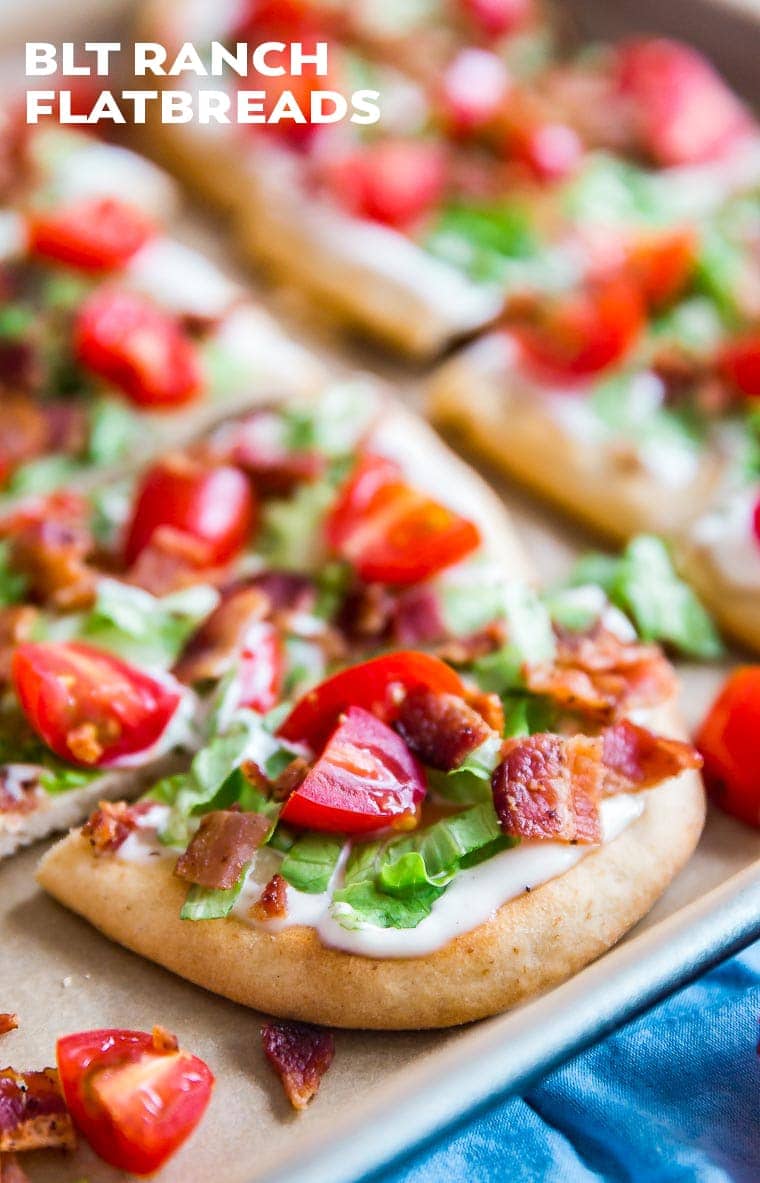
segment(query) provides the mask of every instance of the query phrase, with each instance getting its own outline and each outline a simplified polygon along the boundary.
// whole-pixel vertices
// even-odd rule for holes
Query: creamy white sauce
[[[18,213],[10,210],[2,210],[0,214],[0,260],[9,260],[21,256],[26,249],[28,237],[24,218]]]
[[[121,860],[136,863],[149,863],[161,858],[177,859],[179,851],[160,842],[157,833],[163,828],[169,813],[169,807],[157,802],[150,810],[140,817],[137,828],[131,832],[119,848],[118,855]]]
[[[167,237],[159,236],[146,243],[129,262],[123,273],[126,280],[131,286],[148,295],[173,313],[211,319],[221,317],[233,302],[240,297],[242,289],[199,252]]]
[[[246,394],[254,390],[257,384],[274,382],[290,391],[305,389],[316,385],[323,375],[322,367],[310,353],[286,337],[274,320],[261,310],[247,303],[231,308],[211,339],[225,358],[229,375],[221,394],[229,395],[238,390]]]
[[[44,770],[42,766],[22,763],[11,763],[2,765],[2,782],[3,792],[19,803],[28,801],[30,794],[38,795],[44,797],[44,792],[39,785],[39,779]]]
[[[58,199],[62,202],[102,196],[116,196],[124,199],[162,220],[169,218],[177,206],[177,189],[167,174],[144,158],[126,149],[82,136],[82,143],[53,161],[51,181]]]
[[[756,536],[753,524],[754,510],[760,496],[760,486],[755,485],[728,498],[724,503],[699,519],[692,529],[692,538],[697,545],[709,553],[710,559],[726,583],[751,591],[760,589],[760,542]]]

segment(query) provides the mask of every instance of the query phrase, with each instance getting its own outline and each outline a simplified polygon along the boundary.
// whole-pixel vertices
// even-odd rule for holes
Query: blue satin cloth
[[[760,1057],[756,1054],[760,1029],[760,943],[720,966],[552,1074],[523,1097],[507,1099],[381,1176],[390,1183],[596,1183],[601,1180],[616,1183],[760,1183]]]

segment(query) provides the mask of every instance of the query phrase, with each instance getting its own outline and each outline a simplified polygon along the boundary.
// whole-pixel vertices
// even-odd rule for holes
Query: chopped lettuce
[[[436,586],[445,625],[453,635],[464,636],[477,632],[491,622],[504,616],[504,579],[502,571],[496,571],[481,561],[474,561],[463,567],[459,567],[439,581]]]
[[[77,460],[62,454],[51,454],[26,463],[14,471],[7,485],[7,492],[15,496],[24,494],[42,494],[50,492],[65,484],[81,472],[81,465]]]
[[[110,579],[101,579],[98,584],[95,604],[83,624],[81,635],[86,639],[131,661],[148,666],[167,667],[174,663],[188,638],[218,604],[218,592],[209,585],[196,585],[160,598],[154,596],[142,589]]]
[[[20,602],[23,598],[26,586],[26,580],[24,576],[14,571],[10,563],[9,546],[8,542],[4,540],[0,542],[0,608]]]
[[[525,663],[534,664],[552,660],[556,648],[550,615],[546,607],[535,591],[525,584],[509,583],[503,590],[502,602],[507,625],[508,642],[505,646],[473,661],[472,670],[482,690],[502,694],[522,685],[522,668]]]
[[[534,261],[540,257],[537,240],[527,208],[511,201],[497,204],[475,203],[453,203],[443,208],[424,245],[428,251],[463,271],[476,281],[487,282],[502,282],[516,261]]]
[[[468,756],[458,768],[446,773],[431,769],[427,773],[429,787],[440,796],[451,802],[464,805],[481,803],[491,799],[490,779],[500,757],[501,737],[492,735]]]
[[[301,485],[290,499],[269,500],[264,508],[258,549],[268,566],[279,569],[318,572],[324,564],[325,554],[323,525],[327,512],[335,498],[335,489],[328,480]]]
[[[180,913],[180,919],[195,921],[218,919],[228,916],[240,895],[245,882],[247,869],[246,865],[235,885],[228,889],[220,889],[208,888],[195,884],[190,885]]]
[[[515,693],[502,696],[505,713],[505,721],[504,738],[512,738],[526,736],[553,729],[556,719],[556,709],[549,701],[537,696]]]
[[[295,840],[286,853],[280,868],[280,873],[297,890],[312,894],[326,892],[338,862],[344,843],[344,838],[335,835],[316,833],[306,833]]]
[[[90,426],[88,448],[88,459],[96,465],[112,465],[125,458],[130,449],[137,441],[138,427],[136,418],[124,403],[115,399],[100,398],[95,400],[89,410]]]
[[[690,354],[710,356],[726,335],[726,327],[716,303],[705,295],[694,295],[677,303],[654,321],[651,327],[655,343],[665,340],[678,346]]]
[[[366,431],[377,408],[376,398],[369,383],[360,377],[332,384],[321,396],[317,402],[291,404],[282,411],[286,446],[293,450],[315,450],[331,458],[351,457],[358,442]]]
[[[660,642],[689,657],[704,659],[717,658],[722,652],[722,646],[714,625],[692,590],[676,573],[665,543],[655,536],[643,535],[632,540],[619,558],[593,554],[581,559],[572,572],[570,579],[571,586],[599,582],[613,603],[631,618],[639,634],[644,640]]]
[[[46,751],[45,756],[45,766],[40,775],[40,785],[47,793],[54,795],[83,787],[91,782],[102,774],[99,769],[86,769],[70,766],[52,757]]]

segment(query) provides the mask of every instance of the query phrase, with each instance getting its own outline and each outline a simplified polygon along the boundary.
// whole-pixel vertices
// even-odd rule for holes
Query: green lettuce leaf
[[[295,840],[288,850],[279,870],[282,875],[295,889],[308,893],[316,894],[326,891],[340,856],[345,840],[338,836],[314,833],[307,833]]]
[[[549,613],[544,603],[528,585],[513,582],[504,588],[503,603],[507,626],[508,642],[505,646],[474,661],[471,668],[482,690],[501,694],[522,686],[522,668],[525,663],[534,664],[552,660],[557,649]]]
[[[83,466],[77,460],[62,454],[52,454],[27,462],[13,473],[7,485],[7,492],[13,495],[48,493],[65,484],[81,472]]]
[[[10,563],[9,544],[5,539],[0,544],[0,608],[19,602],[23,599],[26,587],[26,580],[24,576],[14,571]]]
[[[111,579],[99,580],[95,604],[83,624],[81,636],[133,662],[148,666],[169,667],[175,662],[188,638],[218,603],[218,592],[208,585],[196,585],[160,598],[141,589]]]
[[[535,260],[539,258],[538,243],[527,208],[512,202],[504,202],[497,204],[475,203],[456,203],[444,207],[424,244],[428,251],[463,271],[476,281],[487,282],[503,282],[516,261]]]
[[[318,572],[324,564],[325,548],[323,526],[326,515],[335,498],[335,489],[329,481],[319,481],[300,486],[291,498],[270,500],[264,506],[258,549],[269,567],[305,572]]]
[[[90,425],[88,447],[88,459],[93,463],[99,465],[112,465],[125,458],[137,440],[139,427],[136,417],[124,403],[115,399],[100,398],[95,400],[89,410],[89,419]]]
[[[212,889],[191,883],[180,913],[180,919],[195,921],[218,919],[228,916],[238,899],[244,885],[248,866],[243,869],[236,884],[230,889]]]

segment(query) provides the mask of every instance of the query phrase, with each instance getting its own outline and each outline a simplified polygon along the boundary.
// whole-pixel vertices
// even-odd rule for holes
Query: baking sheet
[[[156,1022],[177,1031],[183,1044],[207,1060],[218,1076],[212,1104],[198,1132],[160,1175],[161,1183],[286,1183],[338,1183],[359,1177],[508,1087],[516,1088],[760,932],[760,835],[720,815],[712,814],[694,859],[650,914],[623,943],[569,982],[506,1016],[448,1033],[338,1033],[336,1059],[313,1106],[305,1114],[293,1114],[259,1047],[260,1016],[194,987],[116,947],[34,887],[33,873],[42,845],[0,866],[0,1010],[18,1011],[22,1027],[1,1039],[0,1062],[28,1068],[52,1063],[56,1035],[97,1025],[149,1028]],[[727,47],[734,52],[733,72],[739,83],[755,80],[760,33],[757,25],[700,1],[675,0],[664,15],[653,2],[607,6],[581,0],[578,6],[601,17],[605,28],[631,18],[638,28],[680,20],[698,40],[718,46],[725,67]],[[548,581],[559,577],[590,540],[525,496],[495,480],[505,494],[540,575]],[[128,1176],[108,1169],[83,1146],[73,1157],[39,1153],[24,1158],[33,1183],[110,1183]],[[725,671],[723,667],[683,669],[684,709],[690,724],[698,721]],[[414,398],[416,377],[369,354],[342,349],[339,364],[359,361],[403,382]],[[224,258],[213,223],[188,222],[181,234]],[[332,353],[321,335],[311,332],[311,340],[326,354]]]

